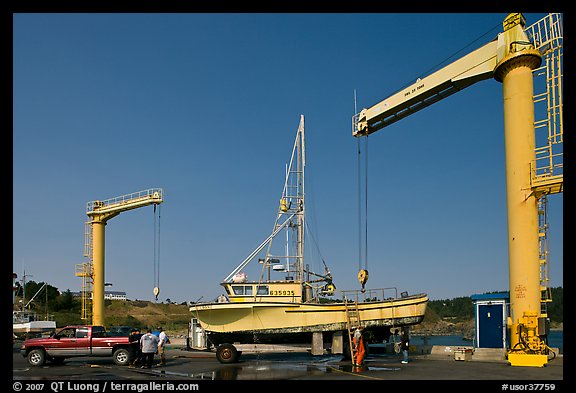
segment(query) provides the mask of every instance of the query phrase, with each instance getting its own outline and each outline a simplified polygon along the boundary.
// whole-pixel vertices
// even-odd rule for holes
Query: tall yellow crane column
[[[119,214],[118,212],[113,214],[95,214],[91,216],[92,236],[92,254],[93,258],[92,269],[92,277],[93,283],[92,288],[93,292],[92,309],[92,324],[97,325],[104,325],[104,306],[105,284],[105,227],[107,220]]]
[[[494,78],[503,84],[504,117],[508,234],[510,306],[510,313],[507,324],[510,331],[509,339],[511,351],[508,356],[510,363],[514,365],[542,365],[547,363],[547,356],[544,352],[545,344],[538,337],[544,334],[544,320],[539,323],[540,311],[540,289],[539,242],[538,200],[531,187],[531,165],[535,160],[534,105],[533,98],[534,91],[532,70],[540,66],[541,55],[528,40],[524,31],[525,21],[521,14],[511,14],[503,21],[504,31],[501,36],[507,44],[501,48],[506,52],[499,54],[499,61],[494,71]],[[512,351],[520,346],[524,348],[522,353]]]
[[[105,264],[105,228],[107,221],[123,212],[145,206],[159,204],[163,202],[163,191],[159,188],[154,188],[102,201],[92,201],[87,204],[87,214],[90,219],[91,230],[92,266],[91,270],[92,274],[93,291],[92,296],[92,325],[104,325]]]
[[[548,319],[541,313],[542,291],[540,269],[538,199],[548,194],[563,192],[563,163],[556,162],[563,154],[552,154],[552,145],[562,143],[563,134],[561,84],[561,70],[551,69],[551,77],[547,82],[557,94],[550,94],[548,106],[548,122],[555,123],[550,128],[546,150],[536,149],[533,70],[537,70],[542,61],[541,51],[552,64],[560,63],[560,51],[562,38],[561,18],[553,14],[529,28],[531,37],[526,33],[524,16],[519,13],[511,13],[504,19],[502,32],[492,41],[368,108],[364,108],[352,117],[352,134],[356,137],[366,136],[390,125],[480,81],[493,78],[503,84],[508,226],[510,309],[507,324],[509,341],[508,360],[513,366],[533,366],[540,367],[546,364],[549,349],[545,341],[548,328]],[[549,166],[539,167],[537,158],[550,160]],[[536,157],[536,150],[549,153],[541,157]]]

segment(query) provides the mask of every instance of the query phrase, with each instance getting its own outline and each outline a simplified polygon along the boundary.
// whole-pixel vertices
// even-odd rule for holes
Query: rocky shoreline
[[[460,336],[465,340],[473,340],[475,336],[475,323],[474,318],[470,320],[461,322],[452,322],[444,320],[440,320],[433,322],[423,322],[419,325],[415,326],[411,329],[411,334],[415,336],[446,336],[453,335]],[[556,323],[551,325],[551,330],[563,330],[563,323]]]
[[[442,336],[453,335],[462,336],[463,339],[468,340],[472,340],[475,335],[474,320],[472,320],[461,322],[452,322],[444,320],[439,320],[435,322],[424,322],[419,325],[415,326],[411,329],[411,334],[417,336]]]

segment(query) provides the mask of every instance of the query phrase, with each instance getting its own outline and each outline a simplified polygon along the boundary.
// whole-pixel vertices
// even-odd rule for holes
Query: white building
[[[120,291],[105,291],[104,298],[106,300],[119,300],[126,301],[127,299],[126,292]],[[72,292],[73,295],[76,296],[80,297],[81,296],[81,292]],[[90,299],[93,299],[93,293],[90,294]]]

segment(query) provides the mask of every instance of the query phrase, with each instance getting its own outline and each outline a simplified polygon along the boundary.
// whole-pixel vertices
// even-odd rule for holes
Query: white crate
[[[470,349],[458,349],[454,350],[454,359],[457,361],[470,361],[472,357],[472,350]]]

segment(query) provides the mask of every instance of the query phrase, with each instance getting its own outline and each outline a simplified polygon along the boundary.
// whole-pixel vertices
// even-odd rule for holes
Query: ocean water
[[[455,346],[472,346],[474,345],[473,341],[463,339],[462,336],[457,335],[435,336],[415,336],[411,336],[411,344],[416,345],[432,345]],[[550,330],[548,337],[548,345],[553,348],[559,348],[561,354],[563,351],[563,330]]]

